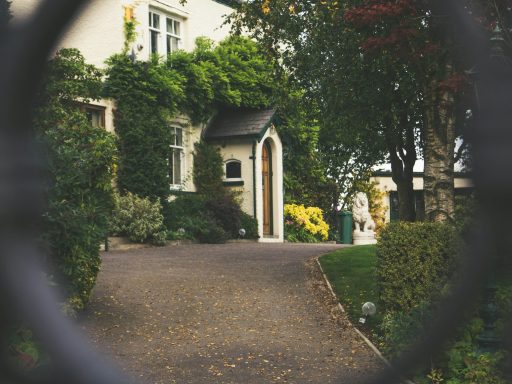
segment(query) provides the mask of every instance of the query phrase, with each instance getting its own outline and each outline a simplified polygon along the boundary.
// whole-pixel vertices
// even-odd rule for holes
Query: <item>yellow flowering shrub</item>
[[[285,226],[285,236],[288,241],[297,242],[313,242],[324,241],[328,239],[329,226],[323,219],[323,213],[321,209],[317,207],[305,207],[304,205],[290,204],[284,204]]]

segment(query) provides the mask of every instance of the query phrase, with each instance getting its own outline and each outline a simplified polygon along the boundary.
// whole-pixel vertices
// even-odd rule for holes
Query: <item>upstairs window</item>
[[[85,113],[86,118],[90,125],[94,127],[105,128],[105,112],[106,108],[103,106],[94,105],[90,104],[80,104],[80,110]]]
[[[182,160],[184,151],[183,140],[183,129],[181,128],[172,126],[170,129],[172,135],[170,149],[168,164],[169,164],[169,182],[172,186],[176,186],[181,185],[182,181],[182,173],[183,167]]]
[[[226,179],[228,180],[237,179],[237,180],[241,179],[241,162],[237,160],[230,160],[226,162],[225,167],[225,171]]]
[[[169,54],[181,48],[182,38],[182,28],[181,21],[175,18],[164,15],[155,11],[149,11],[149,26],[150,52],[153,54],[161,54],[159,55]]]
[[[160,29],[160,15],[149,11],[149,20],[150,42],[150,52],[153,54],[157,54],[159,51]]]

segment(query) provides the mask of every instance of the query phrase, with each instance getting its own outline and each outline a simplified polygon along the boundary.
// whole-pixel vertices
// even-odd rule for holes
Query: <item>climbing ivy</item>
[[[118,183],[121,192],[129,191],[140,196],[158,198],[166,205],[169,194],[168,166],[169,148],[172,138],[169,126],[178,113],[189,115],[193,123],[204,123],[220,109],[232,107],[247,107],[258,108],[270,105],[273,100],[277,82],[272,74],[272,64],[268,62],[257,44],[245,37],[230,37],[216,46],[206,38],[198,38],[195,50],[191,52],[178,51],[164,58],[155,56],[146,62],[131,59],[124,54],[111,57],[108,62],[105,95],[116,100],[117,106],[115,117],[116,132],[118,136],[120,153],[119,160]]]
[[[119,144],[118,186],[121,192],[131,192],[142,197],[158,198],[166,202],[169,193],[168,174],[168,166],[167,162],[171,140],[171,133],[169,126],[171,119],[178,112],[178,105],[184,97],[183,86],[184,79],[176,71],[168,70],[156,59],[148,62],[137,61],[133,62],[125,55],[116,55],[109,59],[105,92],[107,96],[116,100],[115,123]]]

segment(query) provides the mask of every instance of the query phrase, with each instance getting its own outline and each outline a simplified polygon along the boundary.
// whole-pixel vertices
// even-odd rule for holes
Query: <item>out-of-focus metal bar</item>
[[[39,7],[32,18],[23,24],[14,24],[5,30],[0,38],[0,260],[0,312],[4,326],[7,316],[23,319],[43,343],[52,360],[52,369],[45,377],[28,379],[14,374],[2,363],[1,382],[28,382],[110,384],[131,382],[103,358],[92,352],[87,343],[70,321],[64,317],[58,307],[56,294],[49,290],[38,266],[40,257],[35,240],[34,223],[38,222],[43,208],[42,191],[42,163],[38,156],[32,135],[31,120],[32,100],[40,81],[48,55],[66,25],[70,23],[84,0],[45,0]]]
[[[43,342],[53,361],[52,371],[37,380],[20,377],[4,369],[0,380],[8,382],[88,383],[93,384],[128,383],[130,379],[125,378],[107,362],[89,349],[87,343],[69,321],[60,314],[55,294],[48,289],[38,267],[40,257],[34,241],[33,223],[37,222],[42,211],[42,168],[33,141],[31,126],[31,108],[33,95],[41,77],[47,56],[66,24],[70,22],[83,0],[46,0],[31,19],[23,25],[12,25],[0,39],[0,309],[2,314],[13,313],[26,321]],[[436,13],[448,15],[454,22],[451,27],[462,38],[460,42],[471,59],[481,63],[481,108],[476,128],[472,134],[475,158],[475,182],[484,210],[478,228],[474,230],[473,242],[465,257],[464,267],[450,297],[441,303],[435,321],[425,331],[425,337],[394,363],[396,371],[382,371],[371,382],[380,384],[400,382],[398,372],[407,372],[416,365],[438,352],[464,319],[465,310],[477,296],[488,270],[494,266],[497,252],[511,249],[503,244],[510,234],[512,211],[512,174],[509,169],[512,162],[512,77],[506,69],[486,60],[488,51],[485,41],[462,7],[461,2],[436,0]]]
[[[477,299],[490,270],[496,267],[499,251],[508,251],[506,257],[510,258],[510,247],[504,246],[510,237],[512,210],[512,174],[509,169],[512,162],[512,79],[511,72],[495,61],[490,60],[488,42],[464,8],[463,2],[455,1],[437,0],[432,2],[435,17],[443,17],[453,22],[445,24],[445,32],[456,40],[467,61],[468,68],[478,63],[480,70],[480,107],[476,124],[469,134],[474,151],[474,181],[482,210],[478,225],[473,229],[470,245],[461,257],[463,261],[458,280],[454,282],[451,294],[440,303],[432,324],[424,324],[424,335],[418,335],[418,342],[407,351],[403,351],[401,357],[392,362],[394,370],[388,369],[376,375],[369,383],[381,384],[401,382],[400,375],[405,376],[418,365],[423,364],[441,352],[444,345],[464,322],[468,313]]]

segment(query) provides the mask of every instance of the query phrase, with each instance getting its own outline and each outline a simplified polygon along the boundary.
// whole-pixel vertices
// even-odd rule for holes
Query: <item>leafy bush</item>
[[[414,308],[407,312],[403,311],[388,311],[384,314],[381,326],[381,331],[383,336],[382,341],[383,350],[386,356],[393,358],[397,357],[401,353],[408,350],[412,343],[416,342],[421,335],[426,332],[424,326],[430,323],[432,319],[432,313],[430,303],[421,300]]]
[[[37,97],[34,122],[36,133],[45,151],[48,160],[49,176],[47,192],[48,207],[43,217],[43,229],[42,242],[50,254],[56,280],[66,290],[68,302],[74,310],[84,306],[95,283],[101,262],[99,252],[100,245],[107,235],[108,219],[113,207],[112,184],[116,154],[115,137],[103,129],[91,126],[76,100],[80,99],[85,102],[91,99],[99,99],[102,87],[101,72],[93,66],[86,64],[80,52],[74,49],[63,49],[50,61],[44,81]]]
[[[207,217],[201,224],[204,224],[196,229],[196,234],[197,238],[200,243],[217,244],[221,244],[226,242],[230,237],[229,233],[224,230],[216,221],[211,219]]]
[[[184,230],[186,235],[196,239],[201,242],[206,243],[222,243],[231,238],[237,238],[239,235],[239,229],[243,227],[246,231],[246,238],[257,238],[258,234],[257,221],[250,216],[242,212],[236,201],[232,195],[227,194],[216,197],[207,197],[197,194],[185,194],[179,196],[170,203],[169,212],[169,224],[168,228],[175,233],[180,229]]]
[[[193,178],[194,184],[198,193],[201,194],[217,196],[225,194],[225,189],[223,186],[222,178],[224,173],[223,166],[223,160],[219,148],[209,144],[204,141],[201,141],[195,144]]]
[[[206,208],[215,220],[229,235],[231,238],[239,236],[239,231],[241,227],[241,220],[242,210],[232,194],[228,192],[223,194],[212,198],[208,198],[205,203]]]
[[[378,276],[382,303],[389,311],[403,311],[408,312],[416,306],[419,298],[431,303],[443,290],[448,278],[453,272],[456,265],[456,255],[461,244],[457,239],[456,230],[448,224],[436,223],[412,223],[398,222],[391,223],[382,231],[378,244]]]
[[[181,195],[171,202],[169,209],[170,214],[169,219],[170,226],[168,227],[173,231],[184,230],[185,234],[203,243],[223,243],[230,237],[207,208],[207,201],[202,195],[196,194],[187,194]]]
[[[432,321],[437,302],[449,289],[449,279],[454,276],[457,263],[457,250],[464,246],[459,237],[461,227],[437,223],[399,223],[391,223],[382,231],[378,246],[378,266],[377,270],[381,300],[385,308],[385,313],[382,328],[384,351],[387,356],[394,357],[408,348],[425,330]],[[477,315],[477,308],[473,308],[472,319],[466,324],[462,325],[448,342],[442,354],[431,359],[423,368],[416,372],[415,382],[421,384],[446,382],[453,384],[473,383],[502,384],[500,368],[504,356],[501,351],[483,354],[479,352],[477,338],[482,332],[483,320]],[[497,300],[502,307],[508,307],[507,302],[512,302],[507,285],[499,285]],[[503,317],[507,310],[499,314]]]
[[[316,242],[328,240],[329,225],[324,222],[322,210],[316,207],[304,207],[304,205],[289,204],[285,204],[284,208],[285,222],[285,239],[291,242]]]
[[[259,238],[258,229],[258,223],[257,219],[249,215],[244,212],[241,212],[240,221],[240,227],[244,229],[245,229],[246,232],[244,238],[249,239],[257,239]]]
[[[477,212],[478,208],[476,197],[472,194],[468,195],[463,195],[455,196],[454,215],[454,222],[458,231],[460,232],[463,237],[467,237],[469,235],[469,231],[475,222],[478,216]]]
[[[150,242],[157,245],[164,245],[167,235],[163,222],[162,207],[158,200],[153,202],[148,198],[142,198],[129,192],[123,196],[116,196],[115,203],[115,209],[112,216],[110,224],[110,232],[114,235],[127,236],[132,242],[143,243]]]

